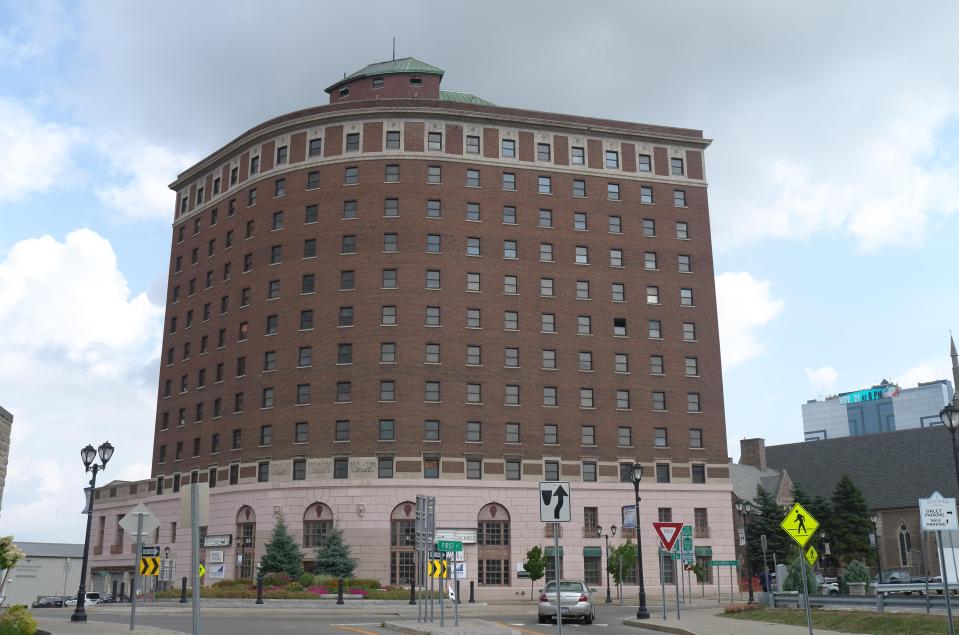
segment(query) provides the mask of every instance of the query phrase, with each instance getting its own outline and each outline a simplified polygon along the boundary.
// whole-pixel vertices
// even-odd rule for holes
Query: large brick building
[[[529,546],[553,542],[537,514],[537,481],[572,480],[573,522],[563,534],[563,574],[604,584],[604,563],[595,526],[622,525],[622,508],[634,499],[627,467],[637,460],[647,467],[641,486],[643,544],[651,555],[656,547],[650,521],[668,518],[696,524],[701,559],[732,557],[733,543],[719,345],[703,152],[710,143],[699,131],[499,107],[472,95],[440,90],[443,71],[412,58],[370,65],[329,87],[330,104],[294,112],[253,127],[180,175],[171,186],[177,193],[151,479],[136,484],[113,483],[97,492],[93,569],[118,575],[128,566],[116,530],[117,516],[144,500],[163,521],[156,540],[185,565],[189,541],[177,530],[180,484],[198,480],[212,487],[209,535],[230,535],[225,576],[250,577],[279,513],[303,543],[305,561],[329,526],[340,525],[360,562],[358,574],[400,584],[413,573],[412,506],[417,493],[438,497],[438,526],[467,530],[467,575],[486,597],[526,592],[515,576]],[[658,574],[657,557],[646,557],[649,580]]]

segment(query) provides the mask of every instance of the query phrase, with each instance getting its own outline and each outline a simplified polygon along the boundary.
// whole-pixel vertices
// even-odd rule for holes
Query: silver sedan
[[[590,589],[583,581],[561,581],[559,589],[560,601],[560,614],[562,618],[571,618],[582,619],[585,625],[592,624],[595,619],[595,612]],[[539,599],[538,610],[539,623],[548,623],[556,618],[557,614],[556,602],[557,598],[556,581],[550,581],[541,592]]]

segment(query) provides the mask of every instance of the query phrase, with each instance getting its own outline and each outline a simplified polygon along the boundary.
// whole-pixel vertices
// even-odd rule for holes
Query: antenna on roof
[[[393,39],[392,54],[392,60],[395,61],[396,57],[395,58],[396,52],[396,39],[394,35]]]

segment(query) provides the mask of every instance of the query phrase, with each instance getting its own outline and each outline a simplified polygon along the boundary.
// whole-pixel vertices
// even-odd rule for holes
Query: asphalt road
[[[203,635],[249,635],[269,633],[307,635],[384,635],[390,632],[380,626],[385,621],[416,620],[416,612],[391,610],[389,606],[367,612],[361,610],[259,609],[205,609],[202,618]],[[480,619],[501,624],[527,635],[557,635],[557,626],[538,624],[535,604],[527,606],[520,605],[477,607],[461,610],[461,619]],[[627,607],[597,605],[595,623],[587,627],[578,622],[564,621],[563,630],[578,635],[594,633],[606,635],[653,635],[653,631],[623,626],[622,620],[635,614],[635,607]],[[191,633],[192,618],[190,611],[138,610],[137,624]],[[89,622],[129,623],[129,613],[99,613],[94,607],[88,611]],[[38,615],[70,617],[60,609],[35,610]],[[447,606],[447,625],[452,627],[453,617],[451,607]],[[435,623],[439,626],[440,614],[437,605],[435,612]]]

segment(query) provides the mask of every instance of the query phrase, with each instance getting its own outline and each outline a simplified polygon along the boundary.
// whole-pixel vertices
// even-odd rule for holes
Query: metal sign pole
[[[554,545],[554,562],[556,589],[556,615],[557,631],[559,635],[562,635],[561,591],[561,572],[560,567],[559,544],[558,538],[560,529],[560,525],[557,521],[553,523]]]
[[[676,599],[676,612],[677,620],[681,620],[680,609],[680,588],[678,572],[676,570],[676,560],[672,560]],[[667,555],[671,557],[671,554],[667,554]]]
[[[199,499],[198,484],[191,482],[191,555],[193,587],[192,592],[192,607],[193,635],[201,635],[200,606],[200,591],[199,587],[200,581],[198,568],[199,564]]]
[[[454,610],[454,626],[459,627],[458,610],[458,605],[460,601],[459,594],[459,588],[457,583],[458,577],[457,570],[457,552],[453,552],[453,557],[453,582],[454,594],[453,604]]]
[[[130,631],[134,630],[135,626],[136,606],[137,602],[136,597],[137,584],[142,547],[142,537],[143,515],[138,513],[137,534],[136,539],[135,560],[133,572],[131,579],[131,604]]]
[[[808,580],[806,575],[805,564],[805,557],[800,546],[800,562],[803,581],[805,612],[806,613],[809,635],[813,635],[813,626],[809,596]]]
[[[660,546],[659,553],[659,572],[661,580],[662,599],[663,607],[663,620],[667,620],[667,607],[665,591],[664,560],[663,555],[664,551]]]
[[[941,575],[943,582],[944,592],[946,599],[946,604],[950,635],[956,635],[955,628],[952,616],[952,611],[948,578],[945,562],[941,531],[936,531],[938,550],[939,550]]]
[[[439,584],[441,597],[440,598],[441,627],[445,627],[445,609],[447,589],[447,582],[446,578],[441,578]]]
[[[423,497],[418,495],[416,499],[415,524],[414,526],[415,534],[415,542],[417,557],[415,576],[416,590],[420,597],[420,601],[417,602],[417,622],[422,623],[422,593],[423,571],[425,555],[423,548],[424,541],[423,528]]]
[[[435,497],[427,497],[427,521],[426,525],[427,531],[427,547],[431,552],[434,544],[434,527]],[[434,594],[435,583],[434,578],[430,575],[429,584],[429,622],[433,623],[435,621],[434,614],[435,592]]]

